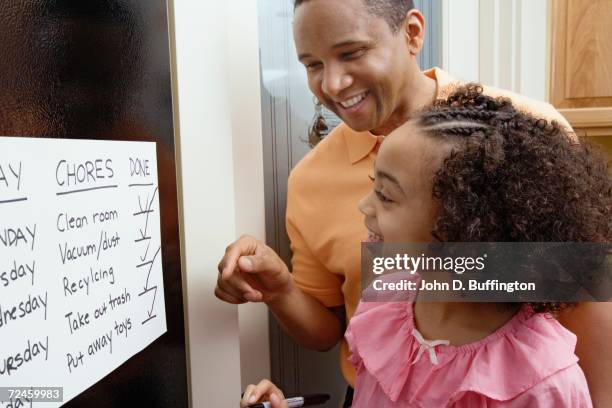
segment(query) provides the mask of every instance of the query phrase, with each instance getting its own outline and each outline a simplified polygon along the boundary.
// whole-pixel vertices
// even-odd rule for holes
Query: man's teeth
[[[346,101],[339,103],[345,108],[349,108],[357,104],[362,101],[365,97],[366,96],[366,92],[363,93],[352,98]]]

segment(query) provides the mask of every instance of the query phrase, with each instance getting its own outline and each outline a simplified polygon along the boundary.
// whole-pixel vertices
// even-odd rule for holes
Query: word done
[[[138,176],[145,177],[150,175],[149,164],[149,159],[139,159],[129,158],[130,166],[130,177]]]

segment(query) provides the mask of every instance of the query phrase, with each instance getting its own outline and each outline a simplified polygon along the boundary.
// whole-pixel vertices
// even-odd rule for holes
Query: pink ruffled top
[[[585,376],[577,363],[578,359],[574,353],[576,337],[548,315],[531,313],[523,309],[501,328],[481,340],[461,346],[444,345],[443,341],[430,341],[423,338],[415,327],[411,302],[361,302],[347,329],[346,336],[352,354],[350,360],[357,370],[353,408],[418,407],[428,408],[449,407],[545,407],[592,407]]]

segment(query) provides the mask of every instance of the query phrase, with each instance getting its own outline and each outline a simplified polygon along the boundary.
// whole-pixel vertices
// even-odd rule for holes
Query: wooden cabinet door
[[[612,136],[612,0],[552,0],[552,56],[550,90],[550,101],[569,121],[576,130],[589,136]]]

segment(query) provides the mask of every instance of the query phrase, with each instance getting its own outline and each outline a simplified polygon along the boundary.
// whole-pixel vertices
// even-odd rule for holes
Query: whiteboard
[[[166,325],[161,248],[158,179],[155,142],[138,142],[0,137],[0,387],[63,387],[63,404],[94,384],[166,332]],[[60,402],[36,402],[33,406],[52,407],[61,406]]]

